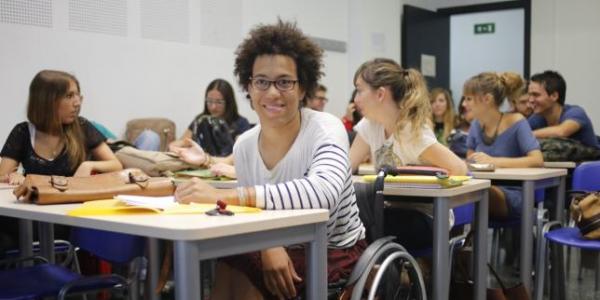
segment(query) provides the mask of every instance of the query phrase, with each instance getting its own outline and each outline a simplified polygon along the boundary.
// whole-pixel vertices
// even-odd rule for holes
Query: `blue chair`
[[[545,224],[543,231],[544,245],[539,253],[541,263],[536,273],[537,274],[535,283],[536,299],[543,299],[543,293],[546,262],[546,254],[549,243],[566,246],[570,248],[575,248],[600,252],[600,241],[594,241],[586,240],[582,238],[578,228],[570,227],[563,228],[561,222],[556,221]],[[600,191],[600,181],[597,180],[600,178],[600,161],[582,163],[573,170],[572,189],[580,191]],[[556,247],[552,254],[559,254],[553,261],[554,274],[562,278],[556,278],[559,282],[555,282],[551,285],[553,292],[561,293],[561,299],[565,299],[564,288],[558,285],[565,282],[564,278],[565,274],[563,266],[562,253],[560,248]],[[596,283],[595,290],[600,291],[600,267],[596,264]]]
[[[73,229],[72,234],[72,242],[82,249],[86,250],[99,257],[114,264],[121,264],[132,262],[134,267],[128,279],[116,274],[85,277],[61,265],[50,264],[44,259],[38,256],[18,259],[6,262],[5,264],[16,265],[21,267],[10,269],[0,270],[0,300],[8,300],[41,299],[45,297],[55,297],[63,300],[68,293],[80,293],[105,289],[113,289],[128,290],[129,299],[137,299],[139,289],[138,280],[144,272],[141,270],[144,266],[143,254],[145,246],[145,240],[141,237],[89,229]],[[42,262],[31,266],[22,266],[25,261]]]

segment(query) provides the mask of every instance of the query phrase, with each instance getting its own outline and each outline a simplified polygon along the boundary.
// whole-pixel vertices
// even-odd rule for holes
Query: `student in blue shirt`
[[[467,141],[467,158],[470,162],[483,163],[490,163],[500,168],[505,167],[542,167],[543,159],[538,142],[533,135],[526,119],[520,113],[501,113],[500,107],[504,99],[523,83],[521,77],[515,73],[499,73],[486,72],[472,77],[465,83],[463,93],[465,97],[464,104],[476,120],[472,122]],[[498,219],[518,216],[521,210],[522,200],[520,187],[491,186],[490,195],[489,211],[490,217]]]
[[[528,89],[529,97],[529,103],[533,110],[534,114],[530,116],[528,120],[531,127],[536,138],[544,138],[557,137],[570,138],[578,141],[587,146],[600,149],[600,145],[597,139],[591,122],[584,109],[578,106],[565,104],[566,88],[566,83],[563,77],[557,71],[543,71],[545,72],[536,74],[531,77]]]

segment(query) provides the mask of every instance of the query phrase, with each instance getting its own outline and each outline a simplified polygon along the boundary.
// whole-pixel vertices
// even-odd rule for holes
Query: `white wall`
[[[592,120],[596,133],[600,134],[600,107],[598,103],[598,85],[600,65],[600,7],[600,1],[594,0],[574,0],[570,1],[552,0],[532,0],[531,74],[550,69],[557,70],[562,74],[567,83],[566,103],[581,105]]]
[[[501,72],[510,71],[523,74],[524,66],[523,52],[524,46],[524,9],[512,9],[489,12],[452,15],[450,19],[450,86],[453,92],[454,102],[459,103],[464,82],[474,75],[487,71],[494,71]],[[474,34],[474,24],[495,23],[495,34]]]
[[[72,1],[40,1],[52,4],[51,27],[46,27],[8,23],[6,7],[21,2],[16,0],[0,0],[0,34],[2,41],[0,48],[0,88],[3,92],[0,101],[0,141],[4,141],[14,124],[24,120],[28,86],[35,73],[42,69],[61,69],[75,74],[80,81],[85,99],[81,115],[102,123],[119,135],[124,134],[126,120],[139,117],[162,116],[176,121],[179,136],[193,117],[202,110],[205,86],[213,79],[219,77],[227,79],[236,87],[240,112],[254,122],[258,121],[232,75],[235,48],[250,29],[259,23],[271,23],[279,16],[286,20],[296,20],[300,28],[310,36],[347,42],[347,53],[326,51],[323,83],[328,86],[330,102],[326,105],[326,110],[337,115],[343,114],[352,89],[351,75],[360,63],[375,56],[384,56],[400,60],[400,2],[392,0],[363,1],[357,0],[328,0],[283,1],[267,0],[246,1],[240,0],[138,0],[126,1],[126,24],[122,34],[95,33],[73,30],[69,18],[69,5]],[[176,2],[179,10],[175,15],[158,10],[156,27],[144,27],[142,2],[168,6]],[[100,1],[112,5],[122,5],[124,0]],[[163,36],[162,40],[148,37]]]

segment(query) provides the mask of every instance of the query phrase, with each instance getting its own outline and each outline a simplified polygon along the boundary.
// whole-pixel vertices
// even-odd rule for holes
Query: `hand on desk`
[[[205,203],[216,203],[216,201],[222,199],[221,194],[221,190],[216,189],[207,183],[197,178],[192,178],[191,180],[182,183],[178,185],[175,194],[175,198],[177,202],[187,204],[192,202]]]
[[[281,299],[288,299],[296,296],[297,292],[294,285],[294,282],[301,282],[302,280],[295,271],[293,264],[286,251],[282,246],[261,251],[261,256],[264,281],[268,290],[274,295]]]
[[[12,172],[12,173],[0,176],[0,183],[7,183],[11,185],[19,185],[23,183],[25,178],[21,173],[16,172]]]
[[[485,153],[481,152],[476,152],[467,157],[467,161],[473,163],[478,163],[495,164],[495,158],[490,156]]]
[[[236,178],[236,174],[235,167],[231,165],[224,163],[220,162],[213,165],[212,165],[210,169],[213,174],[217,176],[225,176],[229,178],[235,179]]]

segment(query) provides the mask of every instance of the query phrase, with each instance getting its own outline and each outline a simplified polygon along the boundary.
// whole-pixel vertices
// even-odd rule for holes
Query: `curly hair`
[[[272,25],[260,25],[251,30],[248,37],[239,45],[236,51],[237,56],[235,60],[234,73],[241,87],[247,92],[251,80],[254,63],[257,57],[263,55],[282,55],[291,57],[295,62],[297,70],[298,81],[305,93],[305,97],[313,97],[318,86],[318,82],[323,74],[321,70],[323,64],[322,62],[323,50],[299,29],[297,27],[295,23],[285,22],[279,19],[277,23]]]
[[[360,77],[365,82],[374,89],[381,87],[389,87],[392,93],[393,99],[400,110],[400,115],[397,121],[397,129],[395,136],[397,140],[405,140],[399,135],[407,124],[411,124],[412,138],[418,138],[421,134],[423,126],[431,126],[431,107],[426,83],[422,75],[416,69],[404,69],[397,63],[393,60],[385,58],[376,58],[362,64],[355,73],[354,82]]]

